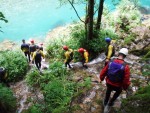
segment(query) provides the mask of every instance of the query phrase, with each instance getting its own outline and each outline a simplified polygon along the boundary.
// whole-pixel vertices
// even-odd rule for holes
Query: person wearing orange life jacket
[[[30,61],[30,57],[29,44],[25,43],[25,42],[24,38],[22,41],[23,43],[21,45],[21,49],[24,53],[27,58],[28,56],[29,63]]]
[[[107,49],[105,53],[106,57],[105,64],[106,66],[107,64],[110,60],[111,57],[114,56],[115,52],[115,48],[113,44],[115,41],[116,40],[112,40],[108,37],[106,38],[105,39],[105,40],[108,45],[107,44]]]
[[[106,83],[107,89],[104,101],[104,106],[108,105],[107,107],[113,106],[113,105],[115,101],[121,93],[122,91],[122,89],[127,90],[127,89],[130,84],[130,69],[128,65],[124,62],[124,58],[128,55],[128,50],[127,48],[123,48],[121,49],[120,49],[119,53],[118,58],[114,59],[107,64],[102,70],[100,74],[100,81],[103,81],[106,77]],[[116,91],[115,92],[112,98],[110,99],[109,100],[112,91]]]
[[[68,64],[69,68],[71,68],[70,63],[73,59],[73,50],[68,48],[67,46],[63,46],[63,50],[65,50],[66,51],[64,55],[66,56],[64,57],[66,57],[64,62],[66,67],[67,67]]]
[[[41,67],[42,56],[44,59],[45,57],[45,56],[38,46],[37,45],[36,50],[33,54],[32,62],[36,61],[35,62],[36,66],[38,69],[39,71]]]
[[[31,42],[30,47],[29,45],[30,53],[31,57],[33,57],[33,54],[36,50],[36,45],[34,44],[34,40],[29,41]]]
[[[82,64],[84,68],[88,68],[87,65],[89,58],[89,54],[87,50],[83,48],[79,48],[78,51],[80,54],[81,52],[82,58],[81,62],[82,60]]]

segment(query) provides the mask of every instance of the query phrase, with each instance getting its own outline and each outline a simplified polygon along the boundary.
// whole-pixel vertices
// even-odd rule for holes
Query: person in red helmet
[[[89,57],[89,54],[87,50],[83,48],[79,48],[78,51],[80,53],[81,53],[82,58],[81,62],[82,60],[82,64],[84,68],[88,68],[87,65]]]
[[[70,63],[73,59],[73,50],[68,48],[67,46],[63,46],[63,50],[65,50],[66,51],[64,55],[65,55],[66,58],[64,62],[66,67],[69,66],[69,68],[71,68]]]
[[[41,51],[43,51],[43,43],[39,43],[41,44],[39,46]]]
[[[34,40],[29,41],[31,42],[30,46],[29,47],[31,57],[33,58],[33,54],[36,50],[36,46],[37,47],[34,43]]]
[[[32,62],[36,61],[35,62],[36,66],[38,69],[39,71],[41,67],[42,56],[44,60],[45,56],[43,52],[42,52],[38,46],[36,46],[36,50],[33,54]]]
[[[118,58],[111,60],[102,70],[100,74],[100,81],[103,81],[106,77],[106,83],[107,89],[103,105],[106,106],[107,104],[107,107],[113,106],[113,105],[115,101],[121,93],[122,91],[122,89],[127,90],[127,89],[130,84],[130,70],[128,65],[124,62],[124,58],[128,55],[128,50],[127,48],[124,48],[120,49],[119,53]],[[112,91],[116,91],[115,92],[112,98],[110,100],[110,96]]]

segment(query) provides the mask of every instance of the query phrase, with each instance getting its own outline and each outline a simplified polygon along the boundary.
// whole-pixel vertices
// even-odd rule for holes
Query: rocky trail
[[[106,89],[105,81],[104,81],[101,83],[99,83],[99,74],[104,65],[104,61],[105,57],[104,53],[102,53],[95,59],[88,63],[88,69],[83,69],[81,64],[80,62],[74,63],[71,64],[73,68],[72,70],[74,73],[74,75],[73,80],[77,82],[83,81],[85,78],[90,77],[92,87],[84,92],[85,93],[81,95],[74,100],[73,101],[71,106],[77,105],[81,108],[73,113],[102,113],[103,111],[103,106],[102,104]],[[142,82],[142,81],[146,81],[146,78],[142,76],[141,71],[142,71],[142,67],[144,64],[139,62],[140,58],[136,56],[132,55],[129,55],[125,61],[130,65],[131,71],[131,81],[135,81],[135,83],[132,82],[132,83],[128,91],[123,91],[119,98],[116,100],[115,104],[112,109],[109,113],[115,113],[115,110],[119,108],[120,108],[122,99],[135,93],[138,88],[138,87],[147,85],[146,84],[146,82]],[[22,113],[25,110],[29,108],[30,105],[31,107],[31,100],[39,101],[43,99],[43,95],[41,94],[39,90],[36,90],[29,88],[25,81],[25,79],[14,84],[11,84],[11,88],[17,98],[18,104],[18,113]],[[42,68],[47,68],[48,66],[48,62],[44,61],[42,63]]]

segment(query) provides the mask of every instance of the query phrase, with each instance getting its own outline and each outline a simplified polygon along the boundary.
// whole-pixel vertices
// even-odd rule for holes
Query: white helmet
[[[128,55],[128,49],[127,48],[124,48],[120,49],[119,53],[121,53],[125,55]]]

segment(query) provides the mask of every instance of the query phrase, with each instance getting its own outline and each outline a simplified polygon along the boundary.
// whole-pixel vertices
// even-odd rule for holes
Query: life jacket
[[[113,46],[113,48],[112,52],[111,57],[115,55],[115,46],[111,45]],[[108,51],[108,49],[110,45],[109,46],[108,44],[107,49],[105,53],[106,57],[108,54],[109,49]]]
[[[30,52],[32,52],[36,51],[36,45],[30,45]]]
[[[28,52],[29,50],[29,45],[24,43],[21,45],[21,50],[24,52]]]
[[[40,50],[43,51],[43,47],[40,47]]]
[[[70,54],[70,58],[68,59],[73,59],[73,56],[74,54],[72,49],[70,49],[68,50]]]
[[[126,63],[125,62],[121,64],[121,63],[114,62],[114,59],[110,61],[108,65],[108,69],[107,76],[110,81],[115,82],[122,82],[124,78],[124,75]]]
[[[36,61],[41,61],[42,57],[41,59],[42,56],[40,51],[36,51],[35,60]]]

